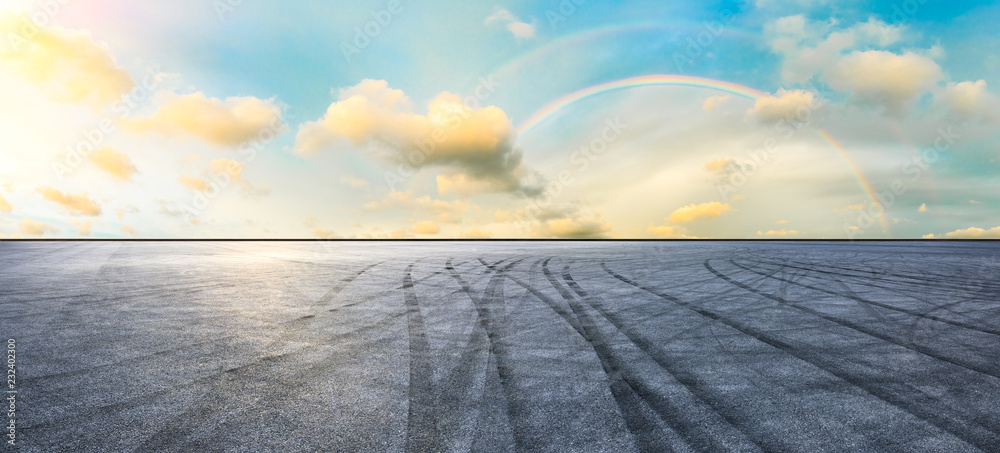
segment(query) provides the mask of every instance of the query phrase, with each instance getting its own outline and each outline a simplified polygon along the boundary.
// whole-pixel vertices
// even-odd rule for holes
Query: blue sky
[[[1000,84],[1000,4],[977,3],[774,0],[708,2],[594,1],[489,2],[397,1],[280,4],[253,0],[186,0],[154,5],[118,0],[16,1],[3,6],[0,89],[7,100],[0,115],[0,225],[3,237],[229,237],[350,238],[416,237],[799,238],[1000,238],[998,203]],[[522,135],[517,126],[561,97],[596,85],[645,76],[699,78],[701,87],[644,83],[567,104]],[[88,146],[80,144],[106,119],[109,131]],[[751,100],[721,89],[731,83],[758,94]],[[754,163],[754,150],[775,141],[766,161]],[[156,86],[143,87],[151,67],[158,74]],[[441,133],[431,152],[419,147]]]

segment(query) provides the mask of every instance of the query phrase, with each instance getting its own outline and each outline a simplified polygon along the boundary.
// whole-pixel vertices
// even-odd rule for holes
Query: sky
[[[166,3],[113,0],[6,0],[0,8],[0,238],[291,238],[296,239],[505,238],[1000,239],[1000,5],[992,2],[777,0],[680,2],[571,0],[474,2],[420,1],[267,2],[260,0],[178,0]]]

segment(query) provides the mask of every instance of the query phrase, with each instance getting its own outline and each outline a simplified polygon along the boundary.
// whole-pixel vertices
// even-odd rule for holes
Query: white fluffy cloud
[[[838,22],[832,20],[827,22],[811,21],[801,14],[777,19],[765,25],[764,33],[773,51],[784,57],[782,76],[784,80],[795,83],[804,83],[835,65],[845,53],[851,50],[872,46],[884,47],[901,41],[904,29],[902,26],[894,26],[873,18],[865,22],[857,23],[850,27],[834,30]]]
[[[911,52],[906,52],[900,55],[889,52],[872,50],[873,51],[856,51],[844,57],[824,74],[824,78],[834,89],[851,93],[858,102],[881,104],[891,113],[900,114],[914,101],[934,87],[942,78],[941,68],[931,58]]]
[[[530,38],[534,37],[536,33],[536,29],[535,25],[524,22],[509,11],[498,7],[496,11],[485,20],[485,24],[489,25],[495,22],[502,22],[510,33],[519,38]]]
[[[788,91],[781,89],[774,95],[765,96],[756,100],[753,108],[747,111],[747,116],[766,123],[772,123],[783,120],[799,122],[805,121],[817,111],[823,107],[824,103],[812,92],[801,90],[792,90]]]
[[[950,108],[955,113],[964,117],[978,117],[986,121],[994,121],[1000,118],[1000,100],[987,90],[987,84],[983,79],[975,82],[968,81],[957,83],[949,83],[938,95],[938,99]]]
[[[506,114],[498,107],[469,108],[458,95],[443,93],[430,102],[427,115],[414,113],[412,103],[402,91],[389,88],[386,81],[364,80],[357,86],[341,90],[339,100],[331,105],[322,119],[301,125],[297,135],[295,149],[299,154],[310,155],[339,143],[346,143],[358,148],[367,146],[389,163],[417,168],[436,165],[445,169],[447,188],[459,188],[484,192],[517,192],[528,195],[540,193],[540,188],[526,182],[533,173],[523,162],[522,151],[516,146],[513,128]]]

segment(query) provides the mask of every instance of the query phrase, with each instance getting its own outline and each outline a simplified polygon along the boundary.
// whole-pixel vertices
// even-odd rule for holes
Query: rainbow
[[[733,83],[704,78],[678,75],[651,75],[629,78],[600,84],[580,90],[562,97],[543,107],[524,121],[517,129],[519,135],[524,135],[559,111],[575,103],[588,98],[615,91],[646,86],[682,86],[706,88],[729,93],[754,100],[767,95],[766,93],[747,87]]]
[[[678,75],[648,75],[617,80],[588,87],[561,97],[543,107],[529,117],[517,127],[518,135],[523,136],[562,110],[580,101],[606,93],[633,88],[651,86],[681,86],[703,88],[725,92],[752,100],[757,100],[770,94],[752,88],[730,82],[698,77]],[[878,209],[881,223],[886,233],[891,237],[890,227],[883,206],[878,200],[872,186],[847,150],[828,133],[823,130],[815,129],[821,139],[832,147],[852,172],[859,186],[868,198],[870,203]]]
[[[834,149],[845,162],[855,176],[856,180],[867,196],[871,205],[876,207],[879,213],[879,218],[882,225],[886,232],[890,234],[890,229],[887,217],[882,203],[878,201],[876,194],[870,183],[864,175],[861,169],[851,157],[847,150],[827,132],[821,129],[816,129],[818,135]]]

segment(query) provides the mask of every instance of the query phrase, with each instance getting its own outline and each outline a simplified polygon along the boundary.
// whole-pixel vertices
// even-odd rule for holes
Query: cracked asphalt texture
[[[18,451],[755,451],[999,451],[1000,435],[1000,243],[938,242],[831,243],[735,242],[0,242],[0,336],[16,339],[18,348]]]

